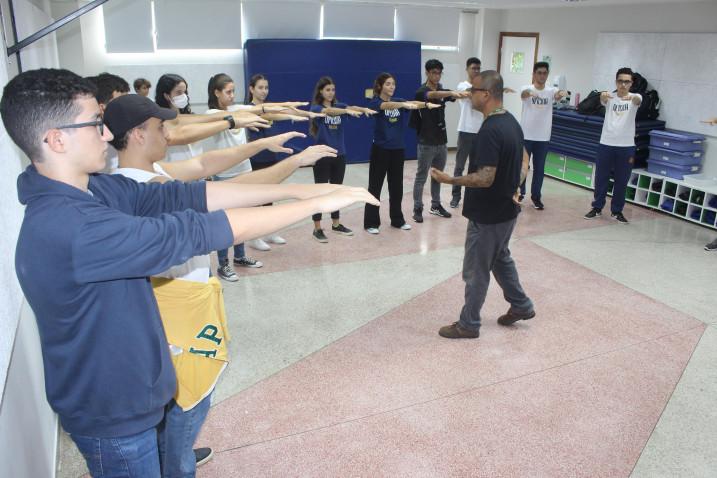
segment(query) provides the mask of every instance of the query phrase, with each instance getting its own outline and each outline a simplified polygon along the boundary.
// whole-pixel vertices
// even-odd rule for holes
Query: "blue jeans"
[[[540,141],[524,140],[524,146],[528,154],[532,158],[533,169],[530,194],[532,199],[537,200],[541,200],[541,193],[544,176],[545,165],[547,153],[548,151],[549,141]],[[521,185],[521,195],[526,195],[526,186],[525,181]]]
[[[630,177],[634,161],[635,147],[619,147],[600,144],[598,149],[596,161],[594,200],[592,204],[592,208],[602,209],[606,202],[606,197],[609,185],[609,179],[612,172],[614,179],[614,186],[611,203],[611,212],[615,214],[622,212],[625,202],[626,187]]]
[[[71,437],[84,457],[92,477],[97,478],[160,478],[160,463],[158,451],[157,430],[152,428],[131,436],[112,438],[100,438],[83,436],[72,434]]]
[[[193,445],[206,418],[210,405],[211,393],[188,412],[183,411],[173,399],[166,407],[165,418],[158,428],[158,437],[159,459],[162,465],[162,478],[194,478],[196,470],[196,461],[193,449]]]
[[[510,255],[509,242],[517,220],[513,219],[507,222],[496,224],[479,224],[473,221],[468,222],[462,275],[465,283],[465,303],[461,312],[459,323],[466,330],[477,331],[481,325],[481,318],[480,313],[486,298],[489,286],[491,272],[502,290],[505,300],[511,305],[510,310],[517,313],[527,313],[533,310],[533,303],[526,295],[520,283],[515,263]]]
[[[218,261],[220,267],[221,267],[229,263],[228,254],[228,249],[224,249],[226,250],[221,250],[217,251]],[[244,257],[245,257],[245,248],[244,243],[240,243],[233,246],[234,255],[234,259],[238,259]]]

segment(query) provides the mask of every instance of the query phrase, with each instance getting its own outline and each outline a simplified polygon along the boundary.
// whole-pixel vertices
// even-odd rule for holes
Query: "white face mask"
[[[188,106],[188,96],[185,94],[184,94],[172,97],[172,102],[177,109],[182,109]]]

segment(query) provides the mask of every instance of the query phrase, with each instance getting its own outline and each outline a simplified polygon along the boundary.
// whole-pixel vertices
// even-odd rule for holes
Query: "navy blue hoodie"
[[[194,256],[230,247],[233,237],[224,211],[207,213],[205,182],[184,184],[180,182],[140,184],[118,175],[91,175],[89,183],[91,194],[41,175],[31,166],[18,177],[18,198],[26,207],[16,252],[16,270],[23,291],[36,316],[42,347],[47,398],[68,433],[96,437],[114,437],[135,434],[155,426],[162,420],[164,407],[174,395],[176,382],[167,342],[148,276],[159,273]]]

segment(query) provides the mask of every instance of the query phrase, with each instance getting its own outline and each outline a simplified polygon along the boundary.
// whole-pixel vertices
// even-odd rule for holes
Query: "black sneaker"
[[[629,224],[629,222],[620,211],[617,213],[613,213],[612,212],[611,217],[617,220],[619,224],[625,224],[623,225]]]
[[[328,239],[325,234],[324,235],[323,229],[315,229],[312,234],[313,238],[319,242],[322,243],[328,243]]]
[[[544,205],[541,201],[540,199],[532,199],[534,209],[539,210],[544,210]]]
[[[213,456],[213,452],[212,448],[206,447],[202,448],[198,448],[193,450],[195,456],[196,464],[196,468],[206,463],[211,460]]]
[[[332,225],[332,232],[343,235],[348,236],[353,236],[354,234],[352,230],[347,228],[343,225],[339,223],[336,227]]]
[[[263,262],[255,260],[245,256],[238,259],[235,258],[233,261],[234,265],[243,267],[252,268],[259,268],[263,267]]]
[[[430,212],[430,214],[445,218],[449,218],[453,215],[446,210],[445,210],[442,205],[437,205],[439,206],[431,207]]]
[[[222,266],[217,269],[217,273],[218,277],[222,279],[230,282],[234,282],[238,281],[238,277],[230,265],[228,263]]]
[[[449,206],[454,209],[459,207],[460,199],[454,199],[450,202]]]
[[[601,209],[596,208],[592,208],[588,213],[584,215],[584,219],[588,219],[588,220],[596,218],[601,216]]]
[[[710,252],[715,251],[717,250],[717,239],[715,239],[704,247],[705,250]]]
[[[423,222],[423,218],[422,213],[423,209],[421,208],[414,208],[413,213],[413,220],[418,223],[422,223]]]

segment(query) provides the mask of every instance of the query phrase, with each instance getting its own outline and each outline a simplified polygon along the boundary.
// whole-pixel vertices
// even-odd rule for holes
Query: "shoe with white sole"
[[[247,243],[245,244],[252,248],[261,251],[267,251],[271,250],[271,246],[266,242],[262,239],[258,238],[260,239],[256,239],[245,242]]]
[[[380,229],[371,227],[372,228],[366,228],[366,232],[367,232],[370,234],[376,235],[379,234],[379,230]]]
[[[282,237],[277,234],[272,234],[270,235],[265,237],[263,241],[274,244],[283,245],[287,243],[287,241]]]

